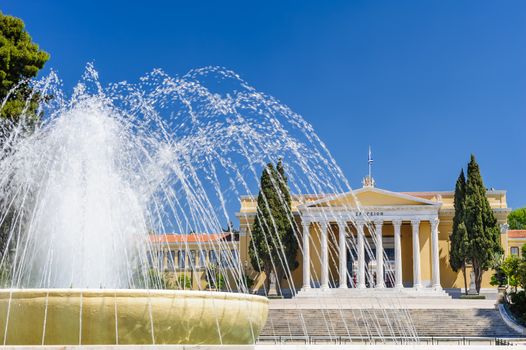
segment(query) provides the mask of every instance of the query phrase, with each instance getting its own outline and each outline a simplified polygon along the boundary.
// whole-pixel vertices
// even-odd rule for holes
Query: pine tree
[[[38,72],[44,65],[49,58],[49,54],[39,49],[38,45],[32,41],[31,37],[25,29],[24,22],[18,18],[6,15],[0,12],[0,103],[4,104],[0,111],[0,118],[18,119],[24,110],[25,114],[34,119],[36,118],[35,112],[37,108],[37,103],[40,96],[32,90],[27,80],[36,76]],[[15,91],[11,91],[15,87],[17,87]]]
[[[510,231],[511,230],[521,230],[526,229],[526,208],[520,208],[514,210],[510,212],[507,219]]]
[[[463,169],[462,168],[460,174],[457,180],[455,188],[454,201],[455,214],[454,214],[452,231],[450,238],[451,245],[450,250],[449,261],[452,268],[455,272],[462,270],[464,281],[465,291],[467,295],[467,282],[466,267],[469,244],[466,227],[464,222],[465,200],[465,192],[466,182]]]
[[[496,256],[503,253],[500,243],[499,230],[496,218],[490,206],[486,196],[486,190],[484,186],[479,167],[473,154],[471,159],[468,165],[468,174],[466,183],[464,217],[469,243],[468,256],[471,261],[475,279],[476,291],[480,292],[481,283],[483,272],[488,270],[495,260]]]
[[[263,171],[260,182],[260,190],[258,195],[256,215],[251,234],[251,242],[249,246],[249,254],[252,266],[256,271],[266,273],[266,291],[270,290],[270,272],[275,272],[277,284],[280,284],[287,272],[295,269],[298,265],[295,259],[297,248],[297,243],[292,225],[291,204],[291,198],[282,162],[280,160],[276,169],[270,162]],[[277,288],[279,294],[282,288]]]

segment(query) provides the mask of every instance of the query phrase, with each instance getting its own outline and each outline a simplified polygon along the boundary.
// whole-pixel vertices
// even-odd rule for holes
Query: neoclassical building
[[[322,295],[327,292],[350,293],[366,293],[395,291],[399,294],[444,294],[444,289],[457,290],[464,287],[462,273],[453,271],[449,264],[450,236],[454,212],[453,201],[454,191],[406,192],[395,192],[375,187],[372,178],[366,178],[363,187],[350,193],[335,194],[324,196],[301,195],[293,196],[292,208],[297,224],[301,229],[301,246],[297,258],[299,265],[288,279],[281,282],[282,289],[299,291],[298,295]],[[248,252],[250,234],[256,211],[256,196],[243,196],[241,200],[241,207],[237,215],[240,222],[240,260],[245,266],[249,265]],[[506,191],[492,189],[487,191],[487,197],[501,227],[501,242],[508,255],[510,251],[506,221],[509,210],[506,201]],[[494,288],[489,284],[492,272],[485,272],[481,288]],[[256,288],[261,287],[266,276],[259,275]]]

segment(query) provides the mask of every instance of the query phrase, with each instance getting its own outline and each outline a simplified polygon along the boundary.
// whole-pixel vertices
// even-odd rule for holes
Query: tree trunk
[[[268,294],[270,290],[271,279],[270,276],[272,269],[270,268],[265,268],[264,270],[265,274],[265,278],[264,289],[265,295],[269,295]]]
[[[464,280],[465,294],[466,296],[468,293],[468,286],[467,282],[466,267],[465,262],[462,267],[462,271]]]
[[[475,277],[475,285],[477,293],[478,294],[480,294],[481,282],[482,276],[482,272],[480,267],[477,261],[475,260],[473,260],[472,267],[473,265],[473,270]]]

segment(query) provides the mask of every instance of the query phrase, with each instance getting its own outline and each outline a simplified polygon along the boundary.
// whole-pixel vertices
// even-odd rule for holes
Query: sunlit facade
[[[326,291],[335,291],[351,293],[395,290],[399,293],[414,294],[443,295],[445,290],[457,290],[464,287],[464,280],[461,272],[454,272],[449,264],[450,236],[452,229],[454,191],[396,192],[376,188],[372,181],[354,192],[323,196],[301,195],[293,197],[292,207],[301,244],[297,257],[299,265],[292,273],[290,278],[281,282],[281,287],[293,293],[318,295]],[[499,223],[501,243],[506,254],[515,254],[526,240],[526,231],[521,235],[507,229],[507,216],[511,210],[506,204],[506,190],[487,190],[487,198]],[[250,242],[250,235],[256,212],[256,197],[244,195],[241,199],[241,207],[237,215],[240,222],[240,261],[248,265],[248,249]],[[491,270],[483,275],[482,290],[496,287],[490,286]],[[261,288],[266,276],[252,272],[253,276],[257,278],[256,289]],[[467,268],[468,282],[471,269]]]

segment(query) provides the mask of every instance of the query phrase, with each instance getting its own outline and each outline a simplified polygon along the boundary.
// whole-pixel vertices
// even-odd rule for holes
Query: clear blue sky
[[[367,146],[372,145],[374,158],[374,175],[379,187],[397,191],[452,190],[460,168],[468,161],[471,151],[477,155],[487,187],[508,190],[509,205],[515,208],[526,204],[526,1],[459,0],[401,1],[162,1],[104,1],[2,0],[1,11],[23,18],[31,35],[52,57],[46,67],[56,69],[69,89],[78,80],[88,61],[94,61],[103,82],[133,80],[154,68],[161,68],[171,74],[182,74],[192,68],[210,65],[220,65],[234,70],[258,89],[276,97],[302,115],[311,123],[328,146],[354,187],[358,187],[367,170]]]

